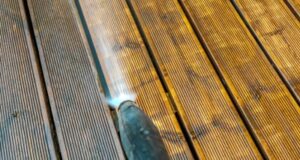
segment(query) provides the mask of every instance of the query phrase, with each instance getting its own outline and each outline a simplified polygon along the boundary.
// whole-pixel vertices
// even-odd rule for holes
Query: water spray
[[[112,109],[116,110],[117,114],[118,124],[122,145],[126,155],[129,160],[168,160],[169,158],[168,154],[165,147],[160,134],[158,130],[154,124],[151,120],[140,108],[135,102],[137,96],[131,92],[128,75],[126,68],[128,68],[127,64],[119,60],[118,56],[111,56],[116,52],[112,49],[113,47],[109,40],[108,42],[109,37],[107,37],[106,32],[101,32],[100,33],[101,29],[99,29],[96,35],[99,42],[98,44],[100,49],[101,57],[100,55],[101,67],[108,72],[104,72],[105,80],[103,83],[107,90],[106,95],[110,98],[107,98],[107,102]],[[122,39],[119,39],[119,45],[122,45]],[[110,88],[106,83],[107,81],[110,82]],[[109,93],[112,92],[112,95]]]

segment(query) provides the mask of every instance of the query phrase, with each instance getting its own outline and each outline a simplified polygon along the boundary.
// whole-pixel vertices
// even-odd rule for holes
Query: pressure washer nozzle
[[[155,125],[145,113],[139,108],[135,102],[129,100],[122,102],[119,106],[117,111],[119,128],[122,144],[128,159],[131,160],[160,160],[158,159],[169,160],[168,154],[165,147],[159,132]]]

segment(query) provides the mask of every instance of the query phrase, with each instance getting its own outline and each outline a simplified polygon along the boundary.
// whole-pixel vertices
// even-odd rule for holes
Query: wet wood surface
[[[151,49],[155,62],[159,67],[159,71],[163,77],[169,92],[174,101],[179,113],[189,130],[189,134],[200,158],[215,159],[222,157],[228,159],[252,159],[259,158],[260,156],[250,136],[240,118],[238,114],[215,71],[192,29],[178,2],[171,0],[164,1],[158,0],[131,0],[129,1],[134,10],[138,21],[141,25],[145,38]]]
[[[300,137],[299,131],[300,123],[300,116],[299,107],[289,91],[272,66],[242,21],[234,7],[229,1],[223,0],[198,1],[196,0],[182,0],[184,6],[196,27],[197,32],[209,49],[209,54],[217,65],[229,88],[239,106],[240,110],[247,121],[265,156],[271,158],[297,159],[299,157]]]
[[[285,0],[285,1],[287,5],[295,15],[298,19],[300,22],[300,0]]]
[[[297,19],[288,8],[284,2],[275,0],[265,0],[255,1],[241,0],[237,0],[236,3],[246,20],[250,25],[253,29],[255,33],[258,37],[259,41],[261,41],[267,52],[267,55],[270,56],[272,62],[278,67],[279,71],[283,76],[286,80],[288,84],[296,95],[299,101],[300,99],[300,33],[300,23]]]
[[[78,5],[82,11],[83,17],[89,30],[91,38],[95,47],[96,53],[100,61],[109,90],[113,99],[122,94],[135,93],[137,96],[137,102],[142,108],[152,119],[158,128],[166,146],[171,159],[191,159],[192,157],[188,146],[171,107],[171,103],[169,101],[157,74],[149,56],[146,48],[139,33],[131,15],[128,7],[125,1],[113,0],[93,0],[87,1],[83,0],[79,0]]]
[[[124,155],[112,114],[104,96],[115,98],[125,94],[136,94],[137,102],[159,129],[171,159],[300,159],[300,110],[299,106],[300,82],[300,47],[299,0],[122,0],[0,0],[0,159],[127,159]]]

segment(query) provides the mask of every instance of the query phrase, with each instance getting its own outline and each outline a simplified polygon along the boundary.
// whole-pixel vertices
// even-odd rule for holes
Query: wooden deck
[[[25,159],[126,159],[120,142],[113,112],[106,104],[105,97],[114,97],[126,93],[136,93],[137,102],[151,118],[159,130],[171,159],[290,159],[295,160],[300,159],[300,107],[300,0],[124,0],[0,0],[0,159],[6,160]]]

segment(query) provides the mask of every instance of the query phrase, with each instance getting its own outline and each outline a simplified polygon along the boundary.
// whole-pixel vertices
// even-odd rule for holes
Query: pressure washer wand
[[[131,160],[168,160],[169,157],[161,137],[158,130],[154,124],[146,114],[139,108],[135,102],[128,100],[121,103],[117,109],[118,124],[119,126],[121,140],[123,147],[128,159]]]

